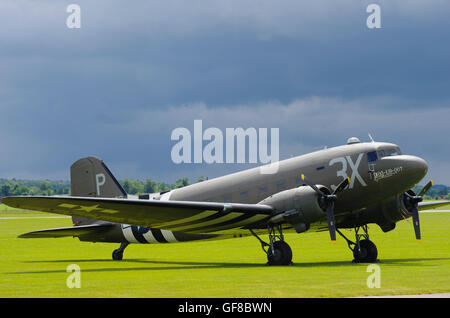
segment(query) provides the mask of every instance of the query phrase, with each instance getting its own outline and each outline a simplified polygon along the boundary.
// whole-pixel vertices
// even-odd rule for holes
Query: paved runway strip
[[[70,218],[70,216],[37,216],[35,217],[0,217],[0,219],[55,219],[66,218]]]

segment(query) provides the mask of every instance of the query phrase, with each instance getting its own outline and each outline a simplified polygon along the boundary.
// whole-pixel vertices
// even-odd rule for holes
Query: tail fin
[[[96,197],[127,197],[127,194],[102,160],[95,157],[86,157],[79,160],[72,164],[70,169],[71,181],[71,196]],[[85,225],[94,223],[94,220],[91,220],[79,217],[73,217],[72,220],[75,225]]]

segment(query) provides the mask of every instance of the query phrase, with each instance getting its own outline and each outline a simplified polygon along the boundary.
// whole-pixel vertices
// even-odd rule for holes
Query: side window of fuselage
[[[228,194],[224,196],[224,202],[226,203],[227,202],[231,202],[231,194]]]
[[[258,195],[264,195],[267,191],[267,186],[262,186],[258,188]]]

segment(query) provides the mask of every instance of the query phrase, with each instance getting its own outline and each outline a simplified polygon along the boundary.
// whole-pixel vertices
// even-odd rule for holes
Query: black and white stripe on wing
[[[223,222],[242,216],[242,213],[238,212],[218,212],[213,215],[199,220],[182,224],[175,226],[169,227],[161,226],[157,228],[162,228],[180,232],[184,231],[188,232],[195,228],[197,228],[212,225]]]
[[[251,224],[256,223],[264,219],[269,218],[269,216],[260,214],[248,213],[244,214],[240,213],[230,213],[223,217],[217,218],[213,221],[197,224],[194,226],[187,227],[182,230],[186,232],[197,233],[207,233],[241,227]]]
[[[202,224],[208,224],[215,221],[216,220],[224,217],[229,218],[229,214],[232,212],[224,212],[220,211],[212,214],[209,213],[207,216],[195,220],[183,222],[178,222],[178,224],[174,224],[172,225],[168,224],[164,224],[158,225],[158,228],[162,228],[167,229],[173,231],[181,231],[198,226]]]

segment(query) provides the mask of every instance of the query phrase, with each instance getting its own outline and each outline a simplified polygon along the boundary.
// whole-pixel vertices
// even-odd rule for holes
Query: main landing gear
[[[265,242],[261,239],[250,229],[250,232],[260,241],[262,249],[267,255],[268,262],[267,265],[292,265],[292,251],[290,247],[284,240],[281,224],[276,226],[269,226],[268,230],[269,232],[269,239],[270,243]]]
[[[288,244],[284,240],[284,236],[282,232],[282,225],[273,225],[268,227],[269,235],[269,243],[264,241],[250,229],[251,234],[257,238],[261,244],[263,251],[266,253],[268,261],[267,265],[292,265],[292,251]],[[375,263],[380,261],[377,259],[378,253],[377,248],[373,242],[369,240],[368,228],[366,224],[359,227],[355,227],[355,234],[356,242],[354,242],[345,237],[339,229],[336,229],[339,235],[345,239],[350,249],[353,253],[354,258],[353,262],[358,263]]]
[[[348,246],[353,253],[354,258],[353,262],[358,263],[375,263],[380,261],[377,258],[378,254],[377,249],[374,243],[369,240],[369,236],[367,228],[367,225],[364,225],[360,227],[355,227],[355,232],[356,242],[351,241],[348,239],[337,229],[336,230],[340,236],[342,236],[347,242]],[[360,235],[360,229],[362,229],[364,233]]]
[[[115,260],[122,260],[123,258],[123,253],[125,249],[129,244],[128,242],[122,242],[119,248],[113,251],[112,255],[112,259]]]

